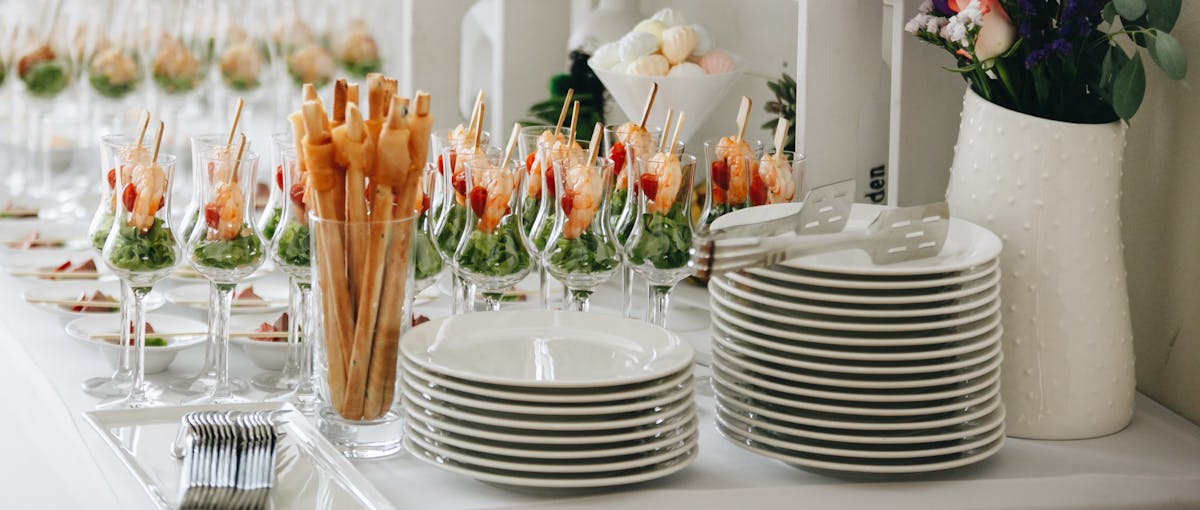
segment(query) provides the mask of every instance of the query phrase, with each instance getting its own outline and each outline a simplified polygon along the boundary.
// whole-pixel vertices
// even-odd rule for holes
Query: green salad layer
[[[455,202],[447,213],[446,222],[441,231],[437,234],[436,239],[437,245],[443,253],[453,253],[455,252],[465,225],[467,212],[466,207]]]
[[[262,236],[267,239],[272,239],[281,218],[282,212],[282,208],[276,207],[267,219],[262,227]]]
[[[634,225],[632,213],[624,223],[620,222],[622,212],[626,206],[628,198],[628,190],[624,189],[617,189],[612,195],[612,201],[608,210],[609,218],[609,225],[620,243],[623,245],[628,239]]]
[[[311,261],[310,228],[297,222],[290,222],[285,225],[284,229],[280,234],[277,251],[280,260],[287,265],[299,267],[309,266]]]
[[[111,249],[106,249],[105,253],[108,263],[113,267],[132,272],[150,272],[166,269],[175,265],[175,240],[170,230],[162,220],[156,218],[150,229],[143,233],[125,223],[120,226],[117,237],[111,241]]]
[[[194,263],[204,267],[231,270],[255,265],[260,261],[263,254],[261,240],[248,227],[244,226],[238,238],[230,240],[204,240],[197,244],[193,251]]]
[[[566,273],[578,274],[583,273],[594,273],[610,271],[616,268],[620,260],[615,247],[605,241],[602,237],[591,231],[585,231],[576,239],[559,238],[556,242],[548,263],[557,270]]]
[[[92,74],[89,78],[89,82],[95,91],[102,96],[113,99],[119,99],[133,92],[136,89],[137,79],[121,83],[112,83],[107,75],[99,74]]]
[[[366,74],[378,72],[382,69],[382,63],[380,59],[374,59],[370,60],[358,61],[343,60],[342,64],[348,74],[361,78],[366,77]]]
[[[443,270],[443,261],[434,244],[424,229],[418,229],[412,243],[412,262],[414,265],[415,279],[420,280],[425,280],[436,276]]]
[[[630,261],[637,266],[649,262],[657,269],[678,269],[686,266],[689,259],[689,250],[692,243],[692,233],[689,222],[685,201],[677,201],[667,214],[645,213],[642,218],[643,223],[640,235],[630,250]]]
[[[194,75],[190,76],[171,76],[161,73],[155,73],[153,77],[157,85],[167,93],[176,94],[180,94],[188,92],[195,88],[199,81],[199,77]]]
[[[22,78],[29,93],[36,97],[53,97],[66,88],[69,83],[68,72],[64,64],[58,61],[44,61],[32,65]]]
[[[457,254],[456,261],[462,267],[475,274],[489,276],[507,276],[528,268],[531,262],[530,256],[523,246],[514,217],[510,215],[503,220],[494,232],[488,233],[476,230],[466,239],[462,250]]]
[[[107,212],[100,219],[96,229],[92,234],[91,242],[94,249],[102,252],[114,219],[113,213]]]

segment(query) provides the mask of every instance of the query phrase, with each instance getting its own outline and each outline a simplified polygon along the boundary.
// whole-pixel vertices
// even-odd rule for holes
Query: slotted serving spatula
[[[806,195],[801,209],[794,214],[764,222],[711,230],[705,240],[715,240],[750,237],[766,237],[791,232],[801,235],[823,234],[843,231],[853,203],[855,191],[855,180],[851,179],[811,189]]]
[[[943,202],[918,206],[890,209],[883,212],[863,231],[813,235],[798,235],[793,232],[766,238],[743,238],[723,240],[707,243],[708,251],[694,250],[690,263],[694,274],[703,277],[754,267],[766,266],[802,256],[849,249],[861,249],[869,255],[874,264],[883,265],[931,257],[939,253],[945,241],[949,226],[949,212],[947,204]]]

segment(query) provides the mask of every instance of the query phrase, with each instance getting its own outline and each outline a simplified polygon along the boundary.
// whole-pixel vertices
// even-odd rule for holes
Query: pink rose
[[[988,60],[996,57],[1007,51],[1013,44],[1015,40],[1015,29],[1010,18],[1000,4],[999,0],[979,0],[982,17],[982,24],[974,45],[975,55],[981,60]],[[951,0],[950,4],[955,4],[955,0]]]

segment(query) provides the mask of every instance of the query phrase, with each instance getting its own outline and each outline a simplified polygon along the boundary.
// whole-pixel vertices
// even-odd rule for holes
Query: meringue
[[[693,51],[696,44],[696,36],[694,31],[688,26],[676,26],[664,30],[662,38],[661,52],[671,64],[677,64],[684,61]]]
[[[666,76],[670,68],[670,65],[666,58],[658,54],[652,54],[639,57],[628,65],[625,71],[628,74],[644,76]]]
[[[706,74],[720,74],[735,71],[737,66],[732,57],[723,51],[719,50],[713,50],[704,54],[700,59],[699,64]]]
[[[689,62],[683,62],[672,67],[667,74],[668,77],[688,77],[701,76],[705,74],[704,70],[699,65]]]
[[[619,49],[617,43],[607,43],[596,49],[590,60],[593,66],[600,69],[609,70],[613,69],[617,64],[621,62]]]
[[[696,41],[695,46],[692,51],[692,55],[696,56],[700,56],[711,51],[715,48],[715,40],[706,28],[698,24],[690,24],[689,26],[694,33]]]
[[[687,25],[688,23],[682,14],[677,10],[668,7],[660,10],[653,15],[650,19],[660,22],[666,27],[671,27],[683,25]]]
[[[633,29],[634,32],[644,32],[655,36],[657,40],[661,41],[662,33],[666,27],[660,22],[650,19],[639,22]]]
[[[639,31],[632,31],[621,38],[618,42],[619,57],[621,61],[632,61],[642,56],[654,53],[658,50],[659,44],[658,37],[650,33]]]

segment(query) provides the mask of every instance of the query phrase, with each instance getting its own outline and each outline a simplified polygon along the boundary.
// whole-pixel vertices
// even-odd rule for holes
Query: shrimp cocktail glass
[[[752,178],[749,195],[753,206],[793,202],[804,194],[805,155],[778,149],[764,153],[758,165],[756,174]]]
[[[295,150],[290,133],[276,133],[271,136],[271,160],[269,176],[270,194],[257,223],[263,239],[268,240],[273,239],[281,219],[286,198],[285,175],[284,161],[288,152],[294,155]]]
[[[482,293],[486,309],[490,311],[498,311],[505,291],[525,278],[532,269],[532,258],[522,242],[519,221],[517,217],[516,190],[521,183],[522,165],[516,161],[502,162],[494,154],[499,151],[493,150],[492,155],[482,154],[460,158],[458,162],[464,167],[463,186],[468,205],[464,231],[454,254],[454,268],[458,275]]]
[[[215,334],[217,381],[207,394],[191,402],[196,403],[221,403],[242,402],[247,400],[235,395],[229,380],[228,365],[229,343],[229,319],[235,286],[258,269],[265,260],[266,250],[253,222],[252,201],[259,156],[245,148],[245,136],[236,148],[222,148],[202,155],[201,163],[208,169],[210,162],[212,170],[202,172],[201,194],[201,218],[190,232],[185,249],[188,261],[201,274],[210,281],[210,293],[216,296],[216,307],[209,306],[210,327]]]
[[[662,131],[658,128],[649,129],[640,127],[637,123],[628,122],[623,124],[604,127],[605,153],[613,163],[612,191],[607,216],[608,226],[613,235],[613,239],[622,255],[622,264],[620,270],[620,278],[622,297],[622,317],[633,317],[632,306],[633,268],[624,257],[624,247],[632,231],[637,211],[636,161],[640,155],[653,153]]]
[[[122,399],[105,403],[102,408],[135,408],[156,406],[169,404],[149,394],[145,381],[146,311],[145,303],[146,297],[157,282],[169,275],[180,258],[179,247],[169,225],[168,203],[176,160],[174,156],[157,154],[157,147],[149,156],[138,156],[139,151],[131,151],[139,161],[125,160],[123,165],[129,172],[120,169],[115,174],[117,195],[113,224],[105,241],[102,252],[104,261],[129,288],[132,295],[133,335],[135,350],[132,379],[127,396]],[[128,328],[124,322],[120,328]]]
[[[691,196],[693,177],[696,167],[696,157],[669,151],[638,158],[638,210],[632,231],[624,247],[626,259],[637,274],[649,283],[649,308],[647,320],[656,325],[665,327],[670,292],[677,283],[689,275],[688,261],[693,232],[691,212]]]
[[[218,38],[215,58],[219,81],[227,90],[249,101],[255,100],[266,92],[273,65],[273,56],[268,39],[268,26],[260,21],[269,18],[268,8],[271,4],[264,2],[253,2],[241,5],[230,3],[218,4],[218,8],[224,11],[221,17],[224,21],[223,36]]]
[[[412,243],[411,261],[414,268],[414,292],[419,293],[434,283],[442,272],[445,264],[434,241],[433,227],[438,211],[434,206],[436,198],[441,196],[446,192],[440,187],[442,180],[434,164],[427,164],[423,168],[413,207],[417,214],[417,224]]]
[[[707,170],[708,174],[705,186],[706,193],[701,213],[701,224],[707,225],[724,214],[751,206],[751,184],[758,171],[759,159],[763,152],[763,143],[758,140],[739,140],[734,137],[725,137],[715,141],[709,140],[704,143]]]
[[[610,199],[613,163],[609,158],[597,158],[594,151],[587,157],[569,157],[555,162],[554,167],[558,170],[554,173],[556,196],[555,204],[558,209],[551,234],[541,255],[542,263],[553,276],[566,286],[570,300],[569,310],[583,312],[588,311],[589,299],[596,287],[610,278],[620,264],[621,258],[606,219]]]
[[[198,34],[178,34],[174,35],[162,34],[153,44],[150,66],[151,76],[160,93],[166,97],[185,98],[197,92],[205,80],[209,65],[207,46],[209,39]],[[181,23],[184,28],[189,24]]]
[[[104,261],[103,250],[116,215],[117,185],[118,172],[128,174],[132,169],[129,164],[141,163],[149,158],[148,149],[134,143],[134,138],[126,135],[106,135],[101,138],[101,158],[100,173],[97,180],[100,199],[89,226],[88,234],[93,250]],[[121,328],[121,348],[118,369],[109,377],[95,377],[84,381],[83,388],[86,393],[100,397],[115,397],[127,395],[132,381],[132,358],[134,353],[131,328]],[[121,324],[130,324],[132,296],[129,287],[122,280],[120,306]],[[127,175],[125,181],[131,181]]]
[[[467,214],[465,170],[460,157],[481,152],[479,147],[486,147],[489,137],[487,132],[476,134],[476,130],[459,125],[455,129],[436,131],[432,136],[433,148],[436,159],[436,165],[444,192],[438,201],[432,232],[436,246],[445,263],[453,267],[455,253],[465,229]],[[470,311],[474,301],[474,290],[468,282],[463,281],[456,271],[451,274],[452,298],[452,315]]]

